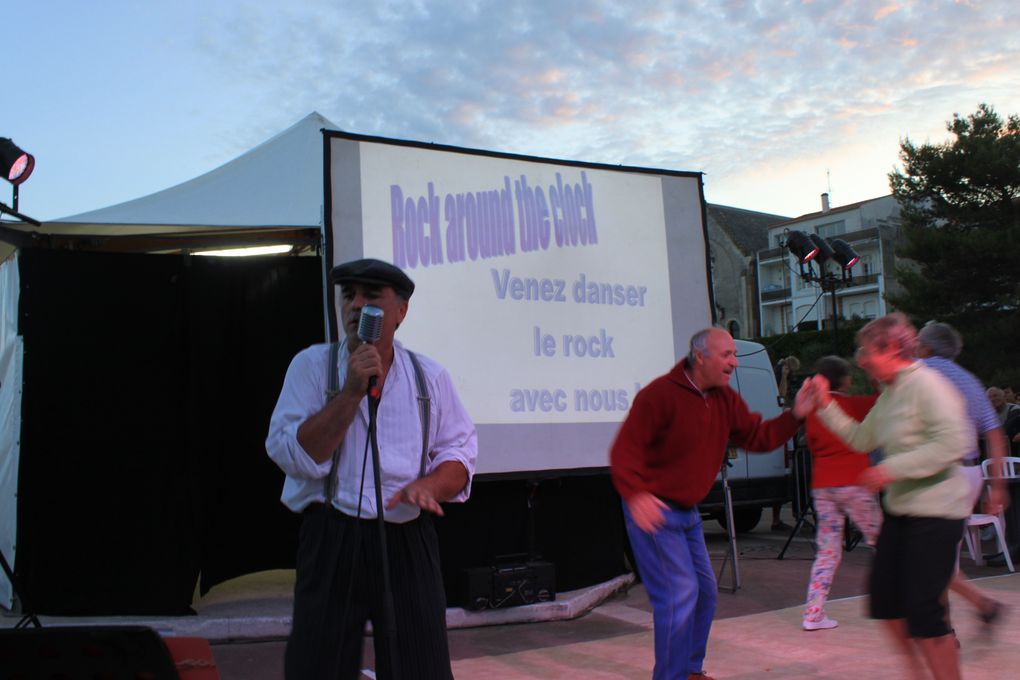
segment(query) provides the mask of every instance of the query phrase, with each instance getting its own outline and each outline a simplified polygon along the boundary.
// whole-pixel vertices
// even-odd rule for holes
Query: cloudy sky
[[[54,219],[143,196],[212,170],[316,110],[346,131],[569,159],[704,172],[707,201],[792,216],[819,210],[819,193],[829,190],[835,206],[886,194],[901,139],[944,141],[945,121],[986,101],[1002,114],[1020,113],[1020,4],[1014,0],[971,1],[763,0],[756,2],[677,0],[581,1],[391,0],[173,0],[169,2],[36,0],[4,3],[4,105],[0,131],[38,159],[34,176],[21,187],[21,211],[40,219]],[[1,184],[0,201],[10,204],[10,185]]]

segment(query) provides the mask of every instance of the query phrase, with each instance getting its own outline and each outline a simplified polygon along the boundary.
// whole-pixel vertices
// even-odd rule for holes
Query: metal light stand
[[[844,269],[841,280],[830,272],[825,272],[815,277],[825,292],[830,293],[832,309],[832,332],[833,354],[839,355],[838,330],[838,311],[836,291],[839,287],[849,285],[852,281],[852,272]],[[848,516],[844,525],[844,549],[848,552],[852,551],[863,537],[861,533],[855,529]],[[824,264],[820,263],[819,268],[821,272]],[[814,511],[812,500],[812,513]]]
[[[13,229],[6,225],[14,224],[13,222],[5,221],[0,218],[0,241],[6,242],[11,244],[18,248],[28,247],[33,244],[38,234]],[[40,222],[26,215],[20,213],[17,209],[17,201],[15,200],[13,209],[0,201],[0,216],[5,215],[10,215],[23,222],[38,227],[42,226]],[[17,194],[15,186],[15,199]]]
[[[13,594],[19,599],[25,611],[24,615],[14,627],[21,628],[26,627],[30,623],[37,628],[42,627],[37,617],[32,613],[24,599],[21,595],[12,569],[1,549],[0,552],[0,566],[10,582]],[[18,212],[18,185],[13,185],[13,209],[0,201],[0,215],[8,214],[22,221],[38,227],[42,223]],[[20,242],[23,236],[0,225],[0,236],[14,235],[12,242]]]
[[[724,499],[724,506],[728,538],[728,551],[724,557],[717,578],[719,590],[734,593],[741,588],[741,579],[739,567],[735,524],[733,512],[732,495],[728,480],[727,468],[731,466],[730,457],[732,449],[728,449],[721,468],[721,481]],[[732,586],[722,586],[722,575],[729,559],[732,559]]]
[[[0,201],[0,214],[8,214],[24,222],[37,227],[41,226],[41,222],[19,212],[18,211],[18,201],[17,188],[15,185],[14,190],[13,208],[8,206]]]
[[[26,627],[30,624],[37,628],[42,628],[41,623],[35,614],[31,611],[21,593],[13,571],[1,549],[0,551],[0,567],[10,582],[13,594],[20,602],[25,613],[14,627],[18,629]],[[12,207],[0,202],[0,215],[7,214],[36,227],[42,226],[39,221],[19,212],[19,189],[18,184],[13,184]],[[11,236],[10,242],[20,243],[23,237],[5,227],[0,224],[0,236]]]
[[[826,246],[817,254],[818,270],[816,274],[809,261],[806,263],[798,258],[800,278],[808,283],[817,282],[825,293],[830,294],[832,309],[832,342],[834,355],[839,355],[838,328],[838,308],[836,292],[838,288],[852,285],[853,277],[851,267],[841,267],[841,277],[825,269],[825,264],[833,255],[832,247],[822,242],[820,238],[812,236],[817,247]],[[804,446],[795,450],[795,490],[801,508],[797,521],[777,559],[782,560],[793,539],[805,524],[808,513],[813,515],[817,527],[817,517],[809,487],[807,469],[810,459],[810,454]],[[847,550],[853,550],[861,536],[851,536],[850,526],[848,522],[844,532],[844,544]]]
[[[852,522],[849,517],[846,516],[844,526],[844,538],[843,545],[846,552],[852,551],[860,542],[863,538],[863,535]]]
[[[830,294],[832,309],[832,318],[833,322],[832,329],[833,355],[839,355],[838,332],[838,313],[836,291],[840,286],[846,283],[846,277],[845,272],[843,281],[837,278],[832,273],[826,272],[816,279],[824,291]]]
[[[794,451],[794,486],[795,498],[799,511],[796,521],[783,548],[776,558],[782,560],[793,539],[797,536],[806,523],[810,524],[807,520],[809,513],[814,519],[816,523],[812,526],[817,526],[817,515],[809,489],[810,483],[810,477],[808,469],[810,462],[810,454],[806,447],[797,446]]]

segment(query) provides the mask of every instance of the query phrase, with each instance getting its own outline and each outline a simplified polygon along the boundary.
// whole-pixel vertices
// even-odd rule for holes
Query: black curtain
[[[22,437],[19,484],[17,565],[27,603],[38,613],[61,615],[188,614],[197,581],[202,591],[235,576],[273,568],[294,568],[299,519],[278,502],[284,478],[263,450],[270,416],[292,355],[324,337],[321,261],[312,257],[216,258],[26,250],[20,253],[21,292],[19,322],[25,345]],[[503,479],[477,481],[468,503],[447,505],[447,516],[437,522],[449,602],[460,603],[467,568],[488,567],[509,554],[537,557],[554,563],[559,592],[599,582],[623,572],[625,540],[619,502],[606,473],[537,480]]]
[[[323,340],[321,270],[319,258],[211,258],[25,250],[20,253],[21,292],[19,322],[25,345],[17,562],[28,604],[40,613],[74,615],[187,613],[200,571],[203,591],[215,583],[242,573],[293,565],[297,520],[277,501],[283,477],[263,451],[268,419],[290,358],[302,347]]]

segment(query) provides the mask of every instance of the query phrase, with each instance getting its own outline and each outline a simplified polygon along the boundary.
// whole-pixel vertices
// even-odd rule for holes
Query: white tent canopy
[[[96,233],[126,232],[125,227],[149,227],[137,231],[151,231],[151,227],[249,228],[256,227],[320,228],[322,223],[323,181],[323,128],[336,129],[335,125],[314,111],[287,129],[224,165],[193,179],[150,195],[104,208],[66,217],[46,223],[46,228],[63,232]]]
[[[16,496],[20,451],[22,342],[16,331],[19,289],[16,245],[42,239],[57,240],[69,236],[79,241],[75,247],[147,251],[233,245],[257,245],[281,241],[318,245],[323,221],[323,129],[337,129],[329,120],[313,112],[287,129],[231,161],[203,175],[150,195],[104,208],[43,223],[40,228],[9,221],[3,222],[0,244],[0,548],[13,564],[16,539]],[[0,606],[11,608],[13,592],[6,578],[0,573]],[[100,239],[82,238],[94,234]]]

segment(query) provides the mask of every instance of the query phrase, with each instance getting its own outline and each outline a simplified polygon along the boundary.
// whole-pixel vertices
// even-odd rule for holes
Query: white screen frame
[[[420,234],[439,234],[441,263],[421,261],[436,248],[419,248],[421,255],[412,265],[406,246],[401,264],[417,285],[406,320],[396,337],[407,346],[437,360],[448,370],[479,431],[478,474],[544,474],[604,468],[608,463],[608,447],[638,387],[668,370],[686,351],[690,335],[713,322],[708,244],[701,173],[606,165],[515,155],[324,131],[324,167],[326,267],[366,256],[393,262],[400,259],[397,247],[417,218],[396,205],[394,185],[404,200],[422,198],[425,206]],[[586,190],[598,242],[557,247],[553,225],[548,247],[524,251],[521,238],[520,176],[533,188],[553,186],[546,204],[551,202],[557,173],[564,183]],[[446,198],[496,191],[509,189],[512,217],[486,233],[507,236],[511,224],[515,251],[452,262]],[[522,280],[561,282],[564,300],[516,300],[503,271]],[[578,303],[572,293],[581,273],[590,281],[621,285],[611,304]],[[570,346],[592,352],[608,343],[612,357],[565,357],[564,335],[574,338]],[[580,409],[577,391],[600,392],[602,409]],[[336,338],[334,291],[327,285],[327,324],[332,338]],[[552,337],[553,356],[546,356],[546,334]]]

